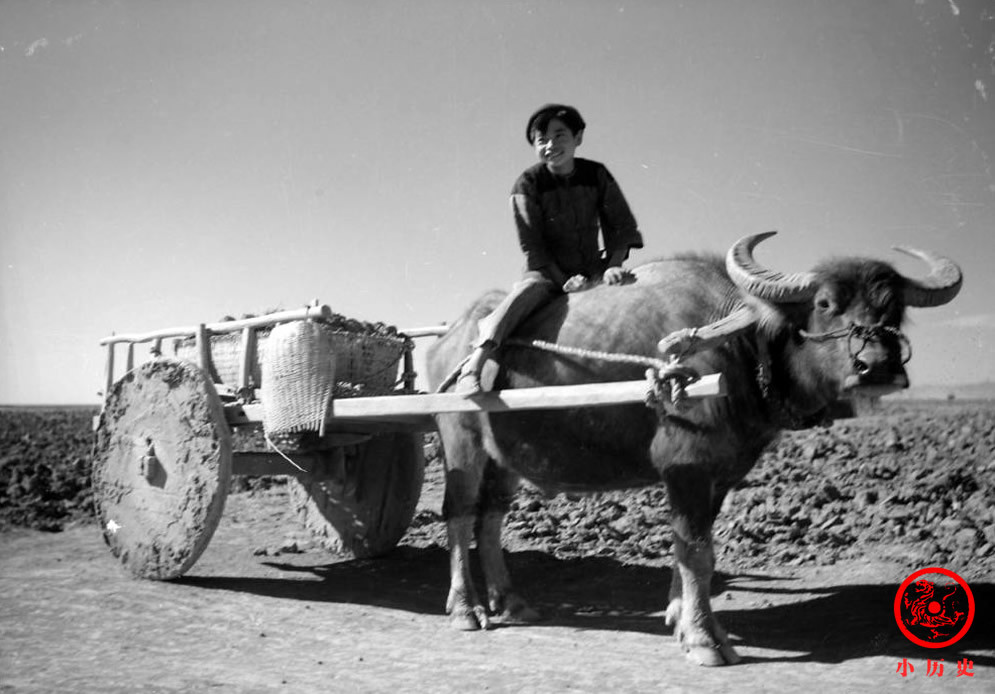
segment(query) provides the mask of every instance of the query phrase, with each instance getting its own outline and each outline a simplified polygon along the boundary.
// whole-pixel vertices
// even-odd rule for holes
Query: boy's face
[[[539,160],[546,165],[549,171],[556,174],[567,174],[573,172],[575,150],[582,143],[583,131],[574,134],[564,122],[557,118],[551,119],[545,132],[535,131],[533,142]]]

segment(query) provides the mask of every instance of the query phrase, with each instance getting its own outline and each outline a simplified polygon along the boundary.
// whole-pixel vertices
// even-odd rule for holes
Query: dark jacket
[[[601,163],[576,157],[574,171],[566,176],[554,175],[542,162],[530,167],[516,180],[511,195],[512,207],[521,247],[526,259],[526,270],[540,270],[554,262],[569,276],[580,274],[592,277],[602,274],[607,266],[607,259],[618,249],[642,248],[643,242],[636,222],[618,185],[606,167]],[[604,243],[603,253],[599,239],[599,229]]]

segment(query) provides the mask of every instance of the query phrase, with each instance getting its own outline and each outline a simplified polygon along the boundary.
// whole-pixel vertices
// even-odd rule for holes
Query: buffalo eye
[[[833,309],[833,302],[827,297],[823,296],[816,299],[815,303],[816,307],[820,312],[825,313],[831,313]]]

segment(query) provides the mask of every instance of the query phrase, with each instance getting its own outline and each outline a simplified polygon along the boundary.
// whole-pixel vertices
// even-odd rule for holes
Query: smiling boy
[[[462,367],[456,386],[456,391],[469,396],[481,392],[480,373],[485,361],[516,326],[537,308],[561,293],[582,290],[600,282],[611,286],[623,283],[629,274],[621,267],[631,248],[641,248],[643,244],[636,222],[617,183],[602,163],[575,157],[576,148],[582,144],[586,124],[575,107],[550,103],[532,114],[527,123],[526,136],[540,161],[522,173],[513,186],[511,203],[520,245],[527,265],[523,277],[491,314],[479,322],[480,334],[474,351]]]

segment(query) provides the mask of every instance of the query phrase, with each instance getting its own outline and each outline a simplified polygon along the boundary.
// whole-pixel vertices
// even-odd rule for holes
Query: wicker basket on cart
[[[351,320],[359,329],[348,330],[337,324],[309,320],[290,322],[257,330],[257,348],[251,362],[251,387],[262,389],[267,432],[317,431],[330,398],[387,394],[395,390],[399,363],[405,349],[405,339],[395,334],[369,334],[364,325]],[[221,333],[210,337],[211,372],[216,381],[233,389],[239,385],[243,343],[240,333]],[[174,341],[174,353],[177,358],[197,361],[197,346],[193,337]],[[267,375],[273,383],[266,383]]]
[[[329,338],[336,357],[336,387],[345,395],[351,390],[361,390],[365,394],[381,394],[393,389],[397,380],[397,369],[404,351],[405,341],[401,336],[373,335],[340,329],[326,324],[318,323]],[[211,336],[211,358],[214,371],[218,382],[234,388],[238,386],[242,348],[242,336],[237,333],[225,333]],[[254,387],[262,387],[262,356],[265,352],[271,328],[262,328],[257,331],[257,354],[252,364],[251,379]],[[197,349],[194,337],[175,340],[174,351],[175,357],[197,362]]]

